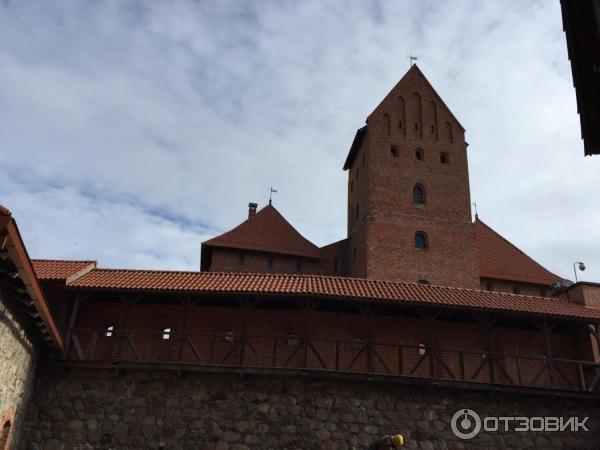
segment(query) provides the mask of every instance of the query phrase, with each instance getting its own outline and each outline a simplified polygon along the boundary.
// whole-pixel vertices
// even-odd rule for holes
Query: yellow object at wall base
[[[394,445],[398,447],[404,445],[404,439],[403,435],[399,434],[398,434],[391,436],[391,440]]]

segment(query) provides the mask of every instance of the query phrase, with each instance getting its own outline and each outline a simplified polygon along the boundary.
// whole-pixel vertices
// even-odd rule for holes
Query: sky
[[[563,277],[573,279],[573,262],[584,261],[588,268],[579,278],[600,282],[600,157],[584,157],[575,97],[558,1],[420,1],[183,1],[57,1],[0,0],[0,203],[11,209],[32,258],[96,259],[101,267],[198,270],[200,243],[237,225],[247,217],[248,202],[267,203],[271,185],[277,190],[273,204],[306,237],[320,246],[346,237],[346,176],[342,166],[357,128],[409,68],[409,54],[418,56],[418,65],[467,131],[471,194],[481,219],[544,266]]]

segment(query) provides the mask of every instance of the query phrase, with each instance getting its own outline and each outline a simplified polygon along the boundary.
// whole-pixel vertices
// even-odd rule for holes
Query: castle
[[[465,448],[450,428],[450,418],[458,408],[479,408],[479,413],[509,416],[574,415],[590,417],[589,433],[489,433],[474,438],[468,445],[529,448],[594,448],[600,435],[600,285],[580,282],[564,288],[562,281],[471,214],[465,130],[415,64],[358,129],[343,167],[348,173],[348,237],[320,248],[306,239],[270,204],[263,208],[251,202],[247,220],[231,230],[202,243],[200,272],[101,269],[95,261],[31,260],[10,210],[0,207],[0,449],[149,448],[243,450],[263,448],[364,449],[375,439],[393,431],[405,434],[409,448]]]

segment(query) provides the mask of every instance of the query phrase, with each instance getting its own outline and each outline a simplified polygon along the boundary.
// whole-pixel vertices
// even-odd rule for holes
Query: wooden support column
[[[487,363],[489,374],[489,382],[494,385],[496,381],[495,379],[494,364],[495,356],[493,350],[493,324],[495,323],[495,319],[491,317],[487,314],[474,314],[475,319],[481,324],[484,329],[485,338],[486,346],[486,351]]]
[[[367,372],[370,373],[373,371],[372,354],[372,323],[373,309],[368,305],[366,309],[367,319]]]
[[[595,357],[596,362],[600,362],[599,360],[600,358],[600,323],[596,323],[592,325],[594,329],[594,333],[593,334],[596,340],[597,346],[597,350],[598,354],[596,358]]]
[[[553,363],[552,358],[551,337],[551,333],[555,326],[555,324],[550,324],[546,318],[541,320],[532,320],[532,322],[538,330],[542,333],[544,344],[545,360],[545,364],[548,375],[549,382],[551,387],[554,385]]]
[[[63,359],[68,358],[71,346],[72,340],[73,332],[77,319],[79,313],[79,309],[82,302],[90,296],[77,293],[73,302],[73,307],[72,307],[67,329],[65,346],[63,354]]]
[[[120,296],[124,304],[124,318],[121,332],[117,340],[118,344],[117,359],[119,359],[121,354],[124,340],[129,340],[127,328],[131,313],[131,310],[134,304],[138,302],[144,295],[141,295],[137,297],[129,296]],[[111,357],[110,353],[106,356]]]
[[[180,363],[183,355],[184,346],[187,341],[188,337],[188,327],[189,317],[191,312],[192,306],[198,301],[187,297],[180,299],[180,301],[184,309],[183,321],[178,352],[177,362]]]
[[[433,344],[434,339],[433,330],[433,323],[435,319],[439,314],[430,309],[421,310],[421,315],[425,322],[425,327],[427,335],[427,354],[429,362],[429,370],[431,379],[435,379],[435,362]]]
[[[248,310],[252,308],[256,305],[257,301],[254,299],[243,299],[236,302],[241,306],[242,310],[242,318],[243,316],[242,325],[240,345],[240,352],[239,365],[243,366],[245,355],[246,348],[248,344],[247,330],[248,314]]]

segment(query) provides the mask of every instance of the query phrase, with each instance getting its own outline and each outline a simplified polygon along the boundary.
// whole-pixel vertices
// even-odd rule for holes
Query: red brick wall
[[[321,248],[321,258],[318,265],[318,273],[323,275],[340,276],[347,276],[349,273],[349,242],[348,238],[340,241],[330,244]]]
[[[252,349],[246,349],[244,365],[270,367],[274,343],[273,336],[282,336],[277,342],[276,365],[282,366],[289,358],[288,367],[302,367],[304,363],[304,349],[296,350],[300,343],[288,342],[286,336],[293,335],[302,338],[307,332],[314,341],[315,348],[330,369],[335,369],[336,347],[340,371],[369,372],[367,352],[358,353],[370,335],[366,315],[353,312],[331,312],[321,311],[311,312],[307,328],[307,314],[299,310],[253,308],[247,312],[245,334],[254,337],[251,341]],[[160,339],[162,328],[169,327],[175,335],[183,330],[186,311],[183,306],[139,304],[132,308],[127,328],[136,332],[131,338],[137,352],[143,359],[153,360],[160,356],[162,362],[175,362],[181,351],[182,361],[190,363],[198,362],[190,346],[169,348],[170,341]],[[371,358],[371,372],[386,373],[385,365],[394,372],[399,368],[398,348],[387,344],[403,344],[402,355],[404,373],[408,373],[421,357],[417,348],[409,347],[427,343],[427,326],[423,319],[413,317],[374,315],[371,325],[371,342],[377,343]],[[233,343],[203,335],[232,331],[237,336],[244,334],[244,312],[239,307],[192,307],[187,316],[190,338],[196,350],[207,360],[211,354],[213,363],[235,364],[241,350],[239,337]],[[95,338],[92,332],[75,332],[83,349],[94,348],[93,352],[86,350],[85,357],[93,359],[105,354],[123,326],[125,307],[121,304],[83,303],[77,325],[78,329],[94,329],[99,331]],[[479,324],[435,320],[433,332],[433,344],[436,348],[471,350],[476,352],[463,354],[465,373],[471,376],[482,363],[486,339],[484,329]],[[495,352],[507,354],[540,355],[546,352],[542,334],[536,329],[493,327],[493,347]],[[589,342],[580,342],[576,333],[555,333],[550,336],[553,357],[576,359],[587,353]],[[520,359],[522,380],[531,381],[543,365],[541,361]],[[450,370],[457,377],[460,369],[458,352],[453,351],[439,353]],[[518,375],[516,358],[508,357],[499,361],[515,382]],[[413,374],[424,377],[428,376],[429,362],[427,358]],[[307,351],[307,360],[310,367],[320,368],[319,360],[312,351]],[[136,354],[126,342],[121,349],[122,355],[136,360]],[[576,366],[567,364],[562,370],[576,381]],[[116,327],[112,338],[103,336],[104,329],[110,324]],[[449,374],[436,362],[436,376],[448,378]],[[485,381],[488,375],[488,368],[485,364],[477,380]],[[116,356],[117,348],[113,347],[112,356]],[[545,378],[540,381],[543,385],[549,381]],[[500,377],[500,372],[496,367],[495,372]]]
[[[512,281],[492,279],[482,277],[480,280],[480,289],[500,292],[515,293],[513,289],[517,288],[519,292],[517,293],[524,295],[528,295],[550,297],[552,294],[552,290],[550,286],[534,284],[524,283],[516,281]]]
[[[318,260],[314,259],[276,254],[270,254],[262,252],[253,252],[245,250],[234,250],[216,247],[212,249],[212,257],[210,271],[215,272],[238,272],[273,273],[310,273],[314,274],[319,272],[319,264]],[[272,268],[269,268],[268,259],[272,258]],[[240,255],[243,255],[243,263],[241,262]],[[300,271],[298,267],[299,260],[301,263]]]
[[[353,237],[359,234],[351,213],[357,201],[361,204],[361,218],[366,221],[365,273],[367,277],[412,282],[425,278],[435,284],[475,288],[479,287],[478,270],[475,256],[473,227],[471,216],[467,156],[463,130],[424,79],[415,71],[411,71],[387,96],[367,119],[367,134],[349,172],[349,230]],[[414,236],[417,231],[425,231],[429,238],[429,250],[417,251],[414,247]],[[412,204],[412,187],[418,183],[425,187],[426,205]],[[424,161],[416,160],[414,151],[418,148],[424,151]],[[442,164],[440,158],[441,151],[448,153],[450,164]],[[357,266],[352,275],[363,276],[361,267]],[[392,156],[390,149],[397,146],[397,157]],[[367,154],[364,168],[362,154]],[[355,175],[360,169],[360,179]],[[421,100],[420,109],[416,98]]]

